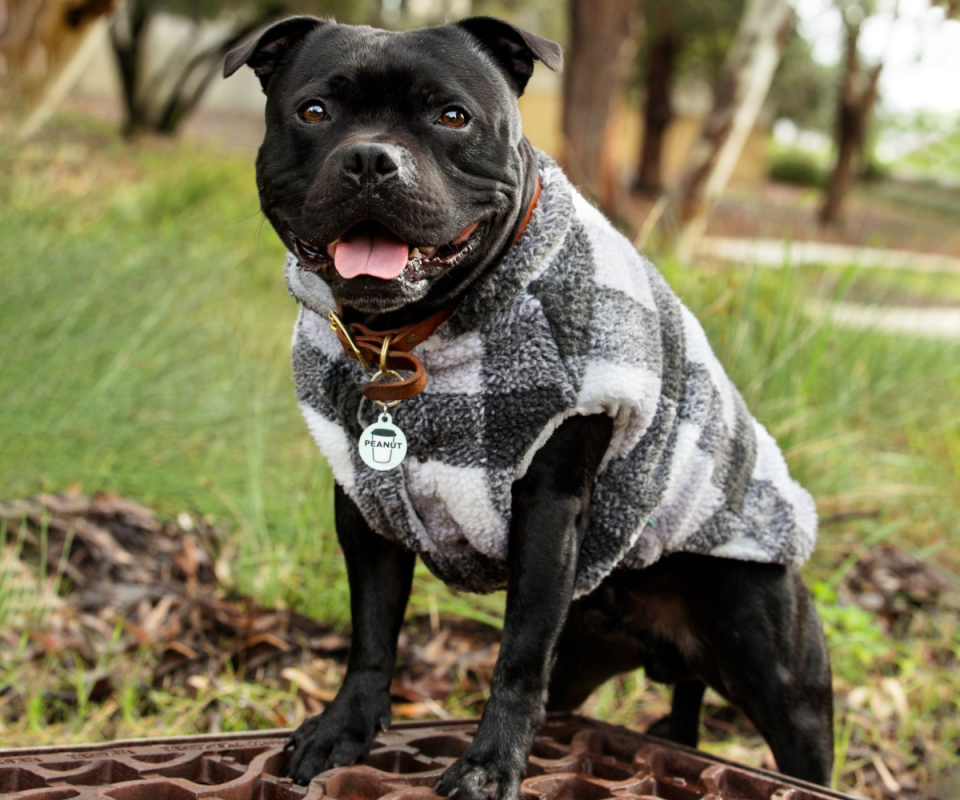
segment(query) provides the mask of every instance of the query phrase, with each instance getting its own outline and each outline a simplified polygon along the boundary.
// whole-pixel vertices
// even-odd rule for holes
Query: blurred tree
[[[825,65],[813,58],[813,44],[794,29],[785,47],[780,64],[775,74],[766,105],[774,119],[786,118],[794,122],[798,127],[808,130],[829,131],[833,110],[833,99],[829,89],[837,83],[838,67]]]
[[[856,159],[862,157],[869,118],[876,103],[880,76],[884,65],[882,58],[869,67],[865,65],[859,51],[859,41],[864,20],[877,12],[875,0],[838,0],[844,31],[843,71],[836,108],[835,127],[836,158],[829,178],[819,216],[822,225],[839,222],[843,200],[848,190]],[[898,0],[894,0],[893,17],[897,16]]]
[[[840,220],[843,202],[856,167],[866,167],[864,155],[870,121],[877,100],[879,81],[884,65],[883,56],[872,65],[866,65],[858,47],[864,21],[880,10],[877,0],[836,0],[843,24],[845,42],[842,75],[834,125],[836,156],[826,189],[819,216],[821,224],[835,224]],[[931,0],[930,6],[943,9],[946,18],[960,18],[960,0]],[[899,0],[894,0],[890,12],[895,22],[899,11]]]
[[[267,22],[286,13],[311,13],[334,16],[346,22],[367,21],[380,9],[378,0],[237,0],[127,0],[115,17],[111,30],[111,39],[118,69],[125,108],[124,134],[129,136],[145,131],[173,135],[186,117],[196,108],[212,81],[219,76],[224,54]],[[152,59],[148,44],[150,25],[161,11],[189,22],[189,33],[162,59]],[[162,62],[151,66],[152,60]]]
[[[662,167],[663,142],[674,115],[672,100],[675,85],[701,81],[715,89],[743,12],[743,0],[643,0],[645,35],[638,52],[637,75],[644,97],[643,108],[644,120],[640,157],[631,190],[641,194],[660,195],[664,190]],[[812,44],[792,28],[771,86],[766,106],[775,118],[786,117],[805,128],[824,130],[828,128],[832,110],[829,92],[824,88],[833,84],[835,69],[821,64],[812,57]]]
[[[652,0],[644,5],[647,12],[646,47],[641,49],[646,51],[644,119],[640,158],[636,176],[632,187],[634,191],[647,194],[660,194],[663,189],[662,164],[663,143],[666,131],[673,119],[672,97],[673,80],[680,40],[674,4],[668,0]]]
[[[674,118],[672,95],[675,83],[700,81],[713,87],[720,73],[723,62],[733,40],[743,9],[743,0],[642,0],[645,25],[645,35],[637,54],[637,74],[643,86],[644,100],[644,121],[640,158],[632,189],[638,193],[659,194],[663,191],[662,162],[663,144],[667,129]]]
[[[562,120],[564,139],[564,160],[569,176],[587,193],[593,195],[608,214],[615,215],[616,187],[606,141],[612,108],[624,97],[629,77],[629,66],[636,48],[641,22],[637,0],[569,0],[569,36],[564,83],[564,102]]]
[[[0,108],[22,115],[17,134],[20,139],[33,135],[59,105],[102,41],[109,15],[113,9],[114,0],[8,0],[0,6]]]
[[[755,124],[766,97],[786,39],[792,27],[793,13],[789,0],[748,0],[735,36],[720,73],[712,109],[705,120],[700,137],[691,150],[683,173],[671,200],[679,229],[676,244],[677,255],[684,261],[691,257],[705,229],[709,204],[721,194],[738,159],[744,143]]]
[[[126,0],[115,17],[111,29],[111,40],[116,60],[125,109],[124,135],[131,136],[146,131],[165,134],[173,134],[189,113],[193,111],[218,73],[223,56],[233,47],[270,19],[283,12],[281,4],[238,3],[229,20],[224,13],[226,4],[213,2],[164,2],[156,0]],[[172,50],[161,66],[151,69],[148,39],[151,24],[158,12],[166,12],[190,20],[191,30]],[[223,24],[211,41],[200,42],[204,22],[223,17]]]

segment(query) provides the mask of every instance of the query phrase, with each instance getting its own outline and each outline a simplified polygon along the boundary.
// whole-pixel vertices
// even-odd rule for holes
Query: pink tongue
[[[402,273],[408,259],[409,245],[379,224],[361,226],[345,235],[336,246],[334,252],[334,261],[337,272],[347,280],[363,273],[384,280],[394,279]]]

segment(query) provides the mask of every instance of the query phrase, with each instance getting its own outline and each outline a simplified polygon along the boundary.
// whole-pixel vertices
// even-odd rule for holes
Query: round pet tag
[[[400,429],[392,423],[392,416],[385,412],[380,415],[378,421],[366,428],[360,438],[358,445],[362,460],[373,469],[383,471],[390,470],[398,466],[404,459],[407,449],[406,437]]]

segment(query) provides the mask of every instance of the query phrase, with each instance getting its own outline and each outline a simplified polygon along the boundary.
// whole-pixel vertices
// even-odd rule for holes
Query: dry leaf
[[[280,676],[294,685],[301,691],[308,696],[326,703],[332,702],[336,695],[336,692],[323,689],[309,676],[297,668],[290,667],[281,671]]]

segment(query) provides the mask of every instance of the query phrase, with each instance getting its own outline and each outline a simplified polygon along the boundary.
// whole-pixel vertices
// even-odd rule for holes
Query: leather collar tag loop
[[[422,362],[409,351],[419,343],[430,336],[453,312],[454,307],[449,305],[424,320],[386,331],[375,331],[359,323],[354,323],[347,326],[336,311],[330,311],[331,328],[335,330],[347,355],[360,361],[366,370],[371,371],[370,363],[379,364],[380,368],[373,380],[365,385],[362,390],[365,397],[376,402],[390,403],[415,397],[425,389],[427,378]],[[401,370],[413,373],[408,377],[386,383],[377,383],[380,379]]]

